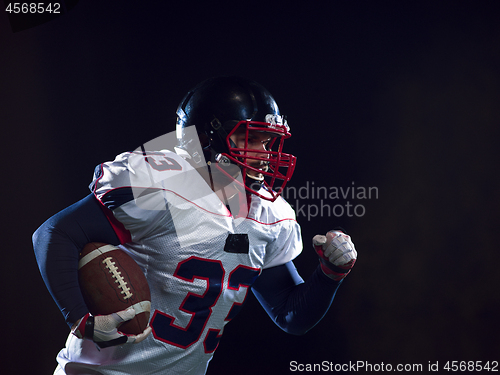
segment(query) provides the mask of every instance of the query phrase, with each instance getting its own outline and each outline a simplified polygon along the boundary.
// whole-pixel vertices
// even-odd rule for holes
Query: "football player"
[[[302,249],[301,233],[292,208],[279,194],[292,176],[296,161],[294,156],[283,151],[284,141],[291,135],[287,122],[270,93],[258,83],[238,77],[217,77],[202,82],[187,94],[178,107],[176,131],[178,142],[174,152],[162,150],[162,137],[98,166],[88,196],[47,220],[33,235],[34,248],[42,277],[71,330],[64,349],[58,354],[56,374],[164,374],[169,373],[204,374],[218,344],[225,326],[240,309],[250,289],[274,322],[284,331],[298,335],[305,333],[318,323],[328,310],[339,286],[354,264],[358,254],[349,236],[337,229],[315,236],[312,241],[319,258],[318,268],[304,282],[292,263]],[[136,312],[131,309],[103,316],[93,316],[86,306],[78,284],[78,252],[89,242],[101,242],[118,245],[134,258],[144,272],[151,290],[151,318],[149,326],[140,335],[125,335],[119,331],[119,324],[133,318]]]

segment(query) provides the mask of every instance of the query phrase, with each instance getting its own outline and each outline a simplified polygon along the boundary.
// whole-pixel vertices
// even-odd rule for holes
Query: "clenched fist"
[[[334,280],[341,280],[350,272],[357,258],[357,252],[354,245],[349,236],[338,230],[332,230],[325,235],[317,235],[313,237],[313,245],[320,259],[321,268],[326,275]]]

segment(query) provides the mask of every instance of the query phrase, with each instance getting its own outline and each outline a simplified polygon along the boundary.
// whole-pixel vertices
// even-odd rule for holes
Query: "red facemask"
[[[245,180],[253,180],[257,183],[258,189],[255,188],[255,184],[245,183],[245,189],[250,192],[266,200],[275,201],[283,190],[287,182],[291,179],[296,163],[296,157],[292,155],[283,152],[283,141],[291,136],[288,125],[286,124],[276,124],[264,122],[248,121],[241,121],[227,134],[226,141],[229,150],[229,154],[223,153],[222,156],[225,156],[240,167]],[[270,140],[266,144],[266,148],[257,150],[249,148],[249,137],[253,132],[264,133],[270,136]],[[230,138],[237,130],[239,135],[244,134],[244,147],[238,148]],[[265,188],[265,192],[259,192],[261,186]],[[250,171],[256,172],[253,175]],[[277,187],[273,186],[278,183]]]

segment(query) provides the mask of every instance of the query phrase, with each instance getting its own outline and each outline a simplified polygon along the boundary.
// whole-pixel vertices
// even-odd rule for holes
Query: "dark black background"
[[[41,279],[32,251],[31,234],[45,219],[87,194],[94,166],[174,128],[176,106],[186,91],[201,80],[219,74],[239,74],[259,81],[272,92],[290,123],[293,135],[286,148],[298,157],[298,168],[290,186],[298,188],[308,183],[328,187],[377,187],[379,196],[364,200],[339,198],[330,204],[363,204],[364,216],[299,216],[306,248],[295,264],[305,278],[318,263],[309,239],[335,226],[344,226],[352,236],[360,255],[356,266],[339,291],[333,306],[320,324],[302,338],[281,333],[250,296],[246,308],[228,325],[208,374],[289,374],[290,361],[305,363],[364,361],[374,364],[418,363],[427,368],[428,362],[500,360],[498,245],[499,212],[500,38],[498,1],[382,2],[253,2],[114,2],[80,1],[71,11],[49,22],[14,33],[3,8],[0,17],[0,121],[2,132],[2,215],[3,259],[1,263],[2,312],[2,374],[49,374],[54,370],[56,353],[63,346],[68,330]],[[310,197],[299,202],[310,207],[321,203]]]

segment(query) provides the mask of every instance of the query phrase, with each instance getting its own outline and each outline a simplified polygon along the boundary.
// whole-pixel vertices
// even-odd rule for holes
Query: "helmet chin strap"
[[[260,182],[264,181],[264,177],[262,174],[258,174],[261,176],[257,177],[259,176],[253,176],[248,173],[246,173],[246,177],[247,177],[253,180]]]
[[[263,182],[264,180],[264,175],[261,173],[260,172],[257,176],[251,175],[247,170],[246,175],[247,177],[251,179],[259,182]],[[268,166],[266,165],[264,169],[264,171],[266,171],[268,170]]]
[[[244,184],[252,190],[259,191],[262,186],[264,182],[264,175],[260,173],[256,176],[250,175],[247,169],[244,173],[245,173],[245,179]],[[238,172],[233,174],[228,171],[228,168],[237,166],[234,164],[224,155],[218,154],[216,157],[216,161],[219,168],[225,170],[229,175],[233,175],[234,179],[238,173],[241,173],[241,170],[245,168],[238,166],[237,168]],[[262,168],[266,171],[268,170],[268,165],[266,165]]]
[[[255,176],[256,175],[250,175],[248,169],[245,174],[246,174],[245,185],[251,189],[255,191],[259,191],[263,185],[263,184],[265,180],[264,175],[261,173]],[[269,166],[266,164],[262,169],[266,172],[269,168]]]

